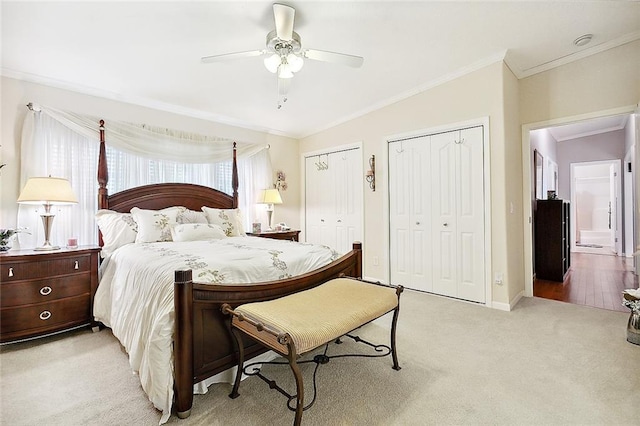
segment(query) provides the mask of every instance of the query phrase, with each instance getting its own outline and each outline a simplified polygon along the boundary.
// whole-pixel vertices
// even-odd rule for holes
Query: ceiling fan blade
[[[207,56],[201,58],[201,62],[204,63],[221,62],[241,59],[263,55],[265,52],[265,50],[256,50],[252,51],[248,51],[217,55]]]
[[[275,20],[276,34],[279,39],[286,41],[292,40],[295,14],[295,9],[287,5],[275,3],[273,7],[274,16]]]
[[[358,68],[362,66],[364,59],[363,57],[345,54],[326,51],[311,49],[304,49],[303,52],[304,57],[309,59],[327,62],[337,63],[355,68]]]

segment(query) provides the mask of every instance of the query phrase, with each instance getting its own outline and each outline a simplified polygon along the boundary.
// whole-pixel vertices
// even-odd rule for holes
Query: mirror
[[[538,150],[534,150],[534,168],[535,172],[534,187],[535,199],[537,200],[544,199],[543,172],[543,161],[544,161],[543,157]]]

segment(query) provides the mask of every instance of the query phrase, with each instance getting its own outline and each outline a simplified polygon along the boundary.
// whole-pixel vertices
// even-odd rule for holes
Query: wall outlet
[[[373,259],[373,264],[374,266],[378,266],[379,264],[379,260],[378,256],[374,256]]]
[[[502,273],[496,273],[495,278],[495,284],[498,285],[503,285],[503,282],[504,278]]]

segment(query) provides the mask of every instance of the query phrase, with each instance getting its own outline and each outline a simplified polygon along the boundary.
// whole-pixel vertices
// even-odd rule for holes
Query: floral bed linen
[[[101,276],[94,303],[94,318],[110,327],[129,355],[131,367],[139,376],[144,390],[155,407],[162,411],[161,424],[170,417],[173,396],[173,370],[172,337],[174,326],[174,297],[173,288],[174,270],[189,267],[193,272],[193,280],[201,283],[232,284],[248,284],[276,280],[299,275],[319,268],[338,258],[339,254],[328,247],[255,237],[230,237],[230,238],[202,241],[129,244],[119,248],[101,264]]]

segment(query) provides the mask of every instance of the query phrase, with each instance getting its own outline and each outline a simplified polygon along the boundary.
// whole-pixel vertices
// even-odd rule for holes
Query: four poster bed
[[[189,267],[179,266],[169,272],[172,256],[180,259],[179,265],[197,265],[193,257],[199,259],[214,245],[202,246],[211,242],[198,242],[197,255],[189,256],[181,252],[184,242],[163,242],[150,244],[129,244],[114,251],[110,258],[105,258],[101,267],[101,278],[94,306],[95,319],[110,327],[130,355],[130,364],[139,375],[145,391],[155,406],[163,412],[161,422],[167,421],[173,405],[178,416],[184,418],[190,415],[195,384],[203,391],[202,382],[215,376],[235,366],[237,361],[229,326],[229,320],[220,309],[224,303],[234,308],[244,303],[269,300],[315,287],[331,279],[344,275],[361,279],[362,252],[360,243],[354,243],[353,250],[342,257],[334,256],[309,272],[285,274],[283,279],[273,279],[269,274],[258,272],[258,279],[208,283]],[[108,181],[104,129],[104,121],[100,121],[100,150],[98,166],[98,209],[127,214],[135,208],[156,211],[177,206],[199,212],[203,206],[218,209],[236,209],[238,205],[238,184],[235,143],[233,149],[232,196],[211,188],[192,184],[164,183],[143,186],[108,195],[106,186]],[[295,258],[294,247],[305,259],[311,256],[303,250],[317,250],[313,245],[245,236],[228,238],[223,241],[223,254],[231,250],[230,246],[239,247],[237,251],[253,259],[253,252],[269,252],[274,265],[280,260]],[[163,282],[164,293],[143,286],[133,273],[132,262],[139,257],[146,266],[145,276],[159,271],[163,274],[151,279]],[[265,352],[264,347],[247,338],[243,341],[245,357],[252,357]],[[152,345],[164,346],[162,357],[148,356],[146,344],[137,342],[145,339]],[[135,285],[119,288],[115,278],[119,275],[134,276]],[[142,299],[132,302],[126,301],[123,294],[137,291],[143,295]],[[161,321],[165,323],[154,336],[145,331]],[[146,258],[133,246],[138,246],[158,259]],[[158,378],[153,377],[156,367],[164,371]],[[147,311],[139,312],[136,304],[144,306]],[[99,245],[103,246],[103,236],[101,232]],[[224,268],[234,262],[224,261]],[[134,331],[141,336],[130,336]],[[267,244],[277,246],[262,247]]]

